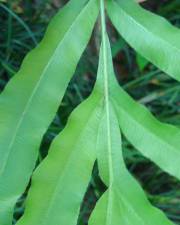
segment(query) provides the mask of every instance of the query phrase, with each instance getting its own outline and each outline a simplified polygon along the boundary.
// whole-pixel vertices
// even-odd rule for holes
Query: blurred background
[[[180,126],[180,84],[159,70],[128,46],[112,26],[109,20],[107,20],[108,33],[110,37],[113,57],[114,65],[118,80],[123,87],[134,99],[147,106],[152,113],[161,121]],[[68,1],[62,0],[0,0],[0,91],[2,91],[6,84],[14,75],[18,70],[25,55],[39,43],[43,36],[47,26],[52,16]],[[152,204],[164,210],[168,217],[177,224],[180,224],[180,182],[174,178],[165,173],[153,163],[144,157],[130,145],[130,144],[123,136],[123,151],[126,164],[129,170],[140,182]],[[99,47],[100,40],[99,27],[97,23],[89,44],[81,59],[74,76],[70,83],[61,105],[53,122],[46,133],[42,142],[37,166],[47,154],[49,146],[52,140],[63,128],[71,111],[86,98],[92,90],[96,77]],[[95,165],[92,178],[81,208],[78,225],[86,225],[90,214],[96,202],[100,197],[106,188],[101,181],[98,175],[97,165]],[[145,8],[166,18],[175,26],[180,27],[180,0],[148,0],[141,5]],[[24,211],[24,204],[28,189],[28,186],[26,191],[18,201],[14,211],[14,224]]]

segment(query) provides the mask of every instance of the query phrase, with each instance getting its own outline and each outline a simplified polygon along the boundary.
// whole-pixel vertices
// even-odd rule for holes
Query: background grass
[[[107,24],[112,46],[114,65],[117,76],[120,83],[135,99],[148,107],[159,120],[180,126],[180,84],[159,70],[140,56],[135,53],[116,32],[108,20]],[[8,81],[17,72],[24,57],[42,38],[50,18],[68,1],[52,0],[12,0],[8,1],[4,0],[0,0],[0,91],[2,91]],[[135,150],[124,137],[123,140],[123,150],[126,163],[129,169],[143,186],[151,202],[158,207],[164,210],[168,217],[177,224],[180,224],[180,183],[174,178],[165,173],[155,165]],[[88,96],[92,89],[96,76],[98,59],[99,43],[98,26],[96,26],[93,36],[77,68],[75,75],[70,84],[55,118],[48,131],[44,136],[37,164],[47,155],[48,148],[52,140],[63,128],[71,111]],[[78,224],[86,225],[90,214],[96,202],[105,190],[105,188],[98,176],[98,170],[95,164],[92,178],[82,206]],[[175,25],[180,28],[180,0],[170,0],[162,1],[150,0],[143,4],[144,7],[156,13],[165,17]],[[26,197],[27,190],[17,203],[14,214],[14,224],[24,211],[24,201]]]

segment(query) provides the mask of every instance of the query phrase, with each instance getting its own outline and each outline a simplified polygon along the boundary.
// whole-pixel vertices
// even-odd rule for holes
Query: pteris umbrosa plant
[[[17,200],[24,191],[28,183],[35,165],[41,140],[49,125],[52,121],[79,60],[90,38],[95,22],[100,11],[102,39],[97,79],[91,95],[73,111],[64,130],[55,138],[50,147],[48,155],[33,173],[32,182],[27,199],[25,212],[17,225],[76,225],[81,204],[87,188],[95,161],[97,160],[100,176],[107,189],[97,203],[90,217],[89,225],[168,225],[173,224],[160,210],[152,206],[138,183],[127,170],[123,158],[121,145],[121,131],[128,140],[145,156],[157,164],[161,169],[180,179],[180,130],[174,126],[159,122],[146,108],[135,101],[120,87],[114,75],[110,45],[106,31],[105,10],[116,28],[125,40],[139,53],[167,74],[180,81],[180,31],[164,19],[145,10],[133,0],[70,0],[68,4],[57,14],[50,24],[44,38],[37,48],[27,55],[20,70],[7,85],[0,97],[0,225],[8,225],[12,224],[13,209]]]

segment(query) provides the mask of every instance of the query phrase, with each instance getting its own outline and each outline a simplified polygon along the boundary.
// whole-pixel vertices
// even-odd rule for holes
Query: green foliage
[[[128,43],[137,51],[148,60],[177,80],[180,81],[180,77],[179,73],[180,67],[179,61],[180,53],[180,43],[179,41],[180,37],[180,33],[179,29],[173,26],[163,18],[153,14],[145,10],[132,0],[117,0],[115,1],[107,1],[107,6],[108,14],[116,28]]]
[[[146,108],[133,100],[118,84],[113,71],[111,51],[105,24],[105,9],[103,0],[71,0],[56,16],[52,21],[44,38],[40,45],[27,56],[19,72],[9,83],[0,97],[0,116],[2,120],[0,128],[0,225],[11,225],[13,208],[17,200],[24,191],[31,176],[37,158],[39,145],[43,136],[54,116],[79,60],[89,40],[98,13],[98,9],[100,4],[101,17],[102,39],[97,80],[93,91],[89,98],[80,105],[71,115],[65,128],[55,139],[50,147],[48,155],[35,171],[32,180],[32,184],[28,194],[25,213],[17,224],[22,225],[58,224],[69,225],[77,224],[80,207],[89,183],[96,158],[97,159],[100,177],[108,189],[99,200],[91,216],[89,224],[123,224],[147,225],[154,224],[172,224],[161,211],[152,206],[147,199],[139,184],[126,169],[122,153],[121,131],[133,145],[144,155],[154,162],[161,168],[175,177],[180,178],[180,130],[174,126],[159,122]],[[178,42],[179,30],[171,25],[163,19],[144,10],[132,0],[107,0],[107,10],[112,21],[125,40],[143,56],[173,77],[180,81],[178,58],[180,59],[179,51],[180,47]]]
[[[10,223],[12,216],[14,206],[20,195],[24,192],[35,165],[41,140],[49,125],[53,119],[63,96],[70,79],[74,72],[80,57],[88,42],[97,16],[98,10],[97,3],[93,0],[89,2],[83,0],[78,3],[72,0],[52,21],[43,40],[38,47],[29,54],[24,61],[19,73],[9,82],[1,96],[0,101],[0,116],[3,120],[0,129],[0,184],[0,207],[2,224]],[[25,163],[23,168],[20,166],[22,161]],[[62,29],[56,29],[59,25]]]

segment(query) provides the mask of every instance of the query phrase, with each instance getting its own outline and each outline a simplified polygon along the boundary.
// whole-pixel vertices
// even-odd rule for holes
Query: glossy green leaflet
[[[140,186],[128,172],[123,159],[121,145],[121,130],[135,147],[164,170],[174,176],[180,179],[180,130],[174,126],[161,123],[144,107],[134,101],[118,84],[114,75],[111,52],[105,24],[105,4],[103,0],[83,0],[77,1],[71,0],[53,20],[48,30],[45,38],[38,48],[27,57],[20,71],[7,86],[0,99],[1,104],[0,115],[3,119],[0,130],[1,146],[0,152],[1,156],[0,173],[0,225],[7,225],[11,224],[13,208],[17,199],[24,191],[34,168],[40,142],[59,105],[69,81],[73,73],[81,55],[89,39],[100,8],[102,33],[102,39],[97,80],[93,91],[89,98],[74,110],[64,130],[56,137],[51,146],[48,155],[35,171],[33,177],[27,200],[25,213],[17,225],[44,225],[48,224],[61,225],[76,225],[81,204],[91,177],[93,166],[97,158],[100,177],[107,187],[107,190],[98,202],[89,220],[89,224],[120,225],[149,225],[153,224],[160,225],[172,224],[161,211],[153,207],[149,202]],[[178,38],[175,34],[179,35],[179,30],[175,28],[160,18],[145,11],[136,3],[132,0],[107,0],[107,9],[112,21],[128,42],[146,58],[178,80],[180,80],[179,69],[178,65],[172,65],[172,52],[177,48],[176,59],[180,59],[179,53],[180,49]],[[141,38],[153,40],[153,45],[140,46],[139,42],[132,40],[131,29],[133,23],[135,32],[145,31]],[[147,20],[153,20],[157,23],[164,24],[163,30],[167,35],[165,40],[157,31],[152,31]],[[22,167],[13,163],[17,160],[25,162]],[[27,75],[31,66],[35,66],[31,76]],[[163,53],[159,53],[159,49],[155,46],[164,46]],[[37,114],[44,111],[44,118],[39,118]],[[48,91],[48,100],[44,93]],[[40,59],[38,65],[35,58]],[[144,20],[139,17],[142,13]],[[20,107],[16,106],[18,100]],[[151,144],[151,149],[146,148]],[[61,29],[57,29],[61,25]]]

